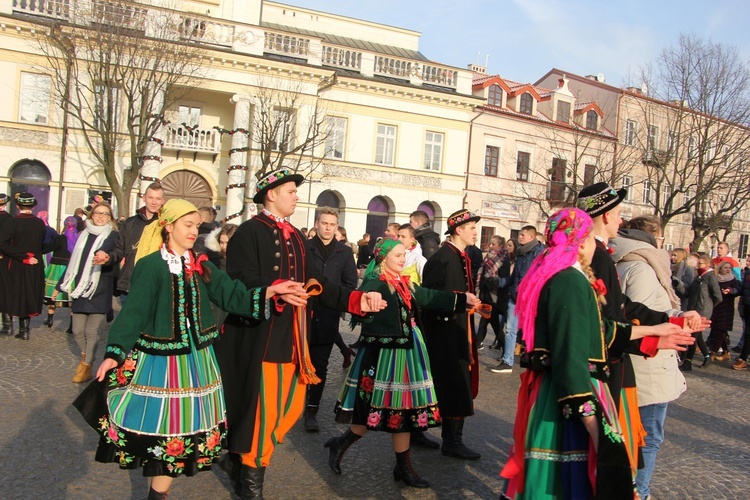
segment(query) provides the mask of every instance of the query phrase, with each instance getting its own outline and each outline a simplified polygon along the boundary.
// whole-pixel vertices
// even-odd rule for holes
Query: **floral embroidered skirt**
[[[225,405],[220,375],[212,346],[182,355],[160,356],[135,351],[122,366],[109,372],[106,380],[106,403],[98,414],[97,429],[101,436],[95,459],[101,462],[118,462],[121,468],[132,469],[142,466],[145,476],[165,475],[175,477],[182,474],[190,476],[207,469],[220,458],[222,441],[225,436]],[[80,410],[91,424],[91,416]]]
[[[345,380],[335,408],[337,423],[366,425],[368,429],[395,433],[422,430],[440,425],[441,421],[426,348],[421,333],[415,326],[411,331],[414,338],[413,347],[408,349],[393,349],[370,345],[360,348]]]
[[[45,270],[45,281],[44,296],[46,300],[46,303],[51,303],[51,298],[56,287],[65,273],[68,265],[62,264],[49,264]],[[55,301],[58,303],[64,303],[60,306],[69,307],[69,298],[67,292],[59,292]]]
[[[580,418],[563,418],[553,377],[546,372],[539,382],[538,395],[530,405],[525,444],[525,485],[522,493],[518,493],[519,485],[512,480],[506,485],[505,498],[524,499],[549,498],[571,499],[604,498],[634,498],[634,486],[624,442],[617,418],[617,412],[607,385],[602,381],[591,378],[591,386],[596,402],[593,408],[599,428],[599,453],[595,455],[590,454],[590,437]]]

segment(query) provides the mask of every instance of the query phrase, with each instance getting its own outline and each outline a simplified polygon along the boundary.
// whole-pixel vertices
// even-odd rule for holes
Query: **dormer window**
[[[497,85],[493,85],[489,87],[488,98],[488,104],[492,106],[501,107],[502,105],[502,89]]]
[[[558,101],[557,106],[557,116],[556,121],[568,123],[570,122],[570,112],[571,106],[569,102],[562,101]]]
[[[520,103],[519,112],[528,115],[532,115],[533,111],[533,97],[529,93],[525,93],[520,96]]]
[[[590,130],[598,130],[598,115],[595,110],[591,110],[586,113],[586,128]]]

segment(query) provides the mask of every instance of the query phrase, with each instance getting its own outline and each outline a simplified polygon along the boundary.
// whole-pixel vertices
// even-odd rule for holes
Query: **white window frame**
[[[484,175],[490,177],[500,177],[501,162],[502,154],[502,150],[501,146],[493,144],[486,144],[485,147]],[[494,175],[487,173],[487,165],[488,153],[492,150],[490,148],[497,149],[497,161],[496,170]]]
[[[393,125],[378,123],[377,128],[375,155],[374,163],[376,164],[388,166],[394,166],[395,154],[397,131],[397,127]]]
[[[626,120],[625,133],[624,141],[625,145],[631,146],[635,146],[636,134],[636,129],[637,123],[633,120]]]
[[[531,170],[532,159],[532,155],[530,151],[523,150],[522,148],[517,151],[516,161],[515,178],[518,181],[529,181]],[[528,164],[526,167],[525,177],[518,172],[518,165],[520,157],[520,154],[524,154],[528,155]]]
[[[202,110],[200,107],[183,104],[178,106],[177,115],[179,121],[180,119],[180,124],[184,123],[190,127],[200,127],[201,124]],[[183,113],[186,113],[187,119],[183,119]]]
[[[94,85],[94,106],[95,106],[93,123],[95,128],[100,129],[97,116],[104,114],[105,105],[110,110],[113,115],[112,123],[117,131],[119,127],[120,112],[119,105],[120,98],[119,93],[119,88],[115,86],[107,87],[107,85],[102,83],[98,83]],[[107,88],[111,89],[112,98],[110,102],[106,102],[108,93]]]
[[[325,139],[324,150],[324,157],[339,160],[343,160],[345,155],[346,135],[348,124],[348,119],[343,117],[333,116],[327,118],[327,135]]]
[[[667,151],[671,153],[669,154],[674,154],[674,150],[677,142],[677,132],[674,130],[669,130],[668,132],[667,143]]]
[[[648,142],[647,146],[650,151],[657,151],[659,147],[659,127],[655,125],[648,125]]]
[[[642,200],[643,204],[649,204],[651,203],[652,191],[651,183],[649,179],[647,179],[643,181],[643,196]]]
[[[431,131],[425,131],[423,168],[426,170],[440,172],[442,167],[442,158],[445,135],[444,133]]]
[[[45,74],[26,72],[21,72],[20,80],[18,121],[24,123],[30,123],[40,125],[48,125],[50,117],[51,91],[51,77]]]
[[[276,108],[273,112],[273,121],[269,126],[276,131],[275,136],[271,138],[272,144],[272,150],[277,151],[282,151],[282,146],[284,151],[291,151],[294,147],[294,131],[296,119],[294,110],[283,108]],[[286,137],[287,143],[283,142]]]
[[[688,144],[687,158],[688,160],[692,160],[696,159],[698,153],[697,149],[697,142],[696,138],[691,136],[689,139]]]
[[[622,188],[626,188],[626,194],[625,201],[631,201],[633,197],[632,198],[632,194],[633,178],[627,175],[622,177]]]

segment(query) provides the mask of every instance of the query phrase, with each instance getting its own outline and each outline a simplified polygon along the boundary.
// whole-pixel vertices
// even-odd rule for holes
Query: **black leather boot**
[[[307,406],[305,410],[304,417],[304,427],[307,432],[319,432],[319,425],[317,420],[318,406]]]
[[[342,473],[340,465],[343,455],[350,446],[361,438],[361,436],[357,435],[350,430],[352,429],[347,429],[341,436],[330,438],[324,445],[325,448],[329,448],[329,457],[328,464],[333,472],[339,475]]]
[[[2,313],[2,329],[0,329],[0,334],[8,335],[9,336],[13,335],[12,316],[6,313]]]
[[[436,441],[431,440],[426,432],[422,431],[412,431],[410,434],[410,444],[428,449],[439,449],[441,444]]]
[[[220,458],[218,462],[219,467],[225,472],[227,473],[235,493],[238,497],[241,496],[242,484],[240,476],[240,473],[242,465],[240,456],[235,453],[227,453]]]
[[[149,493],[147,499],[148,500],[166,500],[169,493],[168,491],[166,492],[159,492],[150,487],[149,489]]]
[[[265,467],[257,468],[250,467],[242,464],[240,474],[242,486],[241,499],[263,499],[263,485],[264,481]]]
[[[19,318],[19,333],[14,337],[25,340],[29,340],[29,328],[30,320],[29,316],[24,318]]]
[[[441,450],[443,455],[466,460],[478,460],[481,455],[465,446],[462,440],[464,420],[463,418],[455,419],[450,419],[444,418],[442,424],[442,432],[443,442]]]
[[[410,456],[410,450],[405,451],[400,453],[396,453],[397,464],[393,471],[395,481],[403,481],[408,486],[419,488],[429,488],[429,483],[420,477],[411,465]]]
[[[53,322],[54,312],[52,313],[48,313],[47,318],[47,319],[43,324],[51,328],[53,324]]]

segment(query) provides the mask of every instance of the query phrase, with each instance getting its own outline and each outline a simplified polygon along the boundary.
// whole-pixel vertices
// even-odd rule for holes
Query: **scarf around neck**
[[[97,226],[87,219],[85,228],[78,236],[62,283],[60,287],[62,291],[67,292],[73,298],[91,298],[98,287],[102,265],[93,265],[93,257],[113,230],[111,224]],[[96,237],[87,255],[83,255],[84,248],[90,234]],[[74,282],[82,267],[80,281],[76,284]]]

